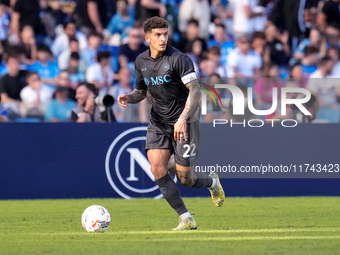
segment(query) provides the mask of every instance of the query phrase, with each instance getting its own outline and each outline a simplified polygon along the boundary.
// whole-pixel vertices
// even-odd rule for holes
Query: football
[[[85,209],[83,213],[81,218],[82,224],[85,230],[89,232],[103,232],[107,230],[109,226],[111,219],[110,215],[108,211],[105,207],[98,205],[92,205]]]

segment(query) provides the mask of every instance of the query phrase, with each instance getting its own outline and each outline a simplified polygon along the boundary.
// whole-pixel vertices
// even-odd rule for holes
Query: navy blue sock
[[[166,174],[165,176],[157,180],[156,181],[157,184],[163,196],[170,206],[180,215],[188,211],[181,197],[180,192],[178,187],[169,174]]]
[[[208,175],[200,172],[196,172],[197,180],[193,187],[199,188],[206,187],[211,187],[213,183],[212,177],[211,177]]]

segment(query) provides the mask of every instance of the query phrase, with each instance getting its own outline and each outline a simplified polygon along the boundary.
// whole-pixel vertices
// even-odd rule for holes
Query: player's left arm
[[[177,122],[175,123],[174,128],[174,140],[182,142],[184,138],[184,140],[187,140],[186,127],[186,123],[187,121],[198,106],[200,102],[201,98],[201,92],[199,88],[199,84],[197,79],[196,79],[184,85],[189,89],[189,95],[188,95],[184,109],[181,114]],[[180,134],[184,134],[184,137],[181,137]]]
[[[187,121],[187,120],[196,108],[200,102],[201,98],[201,92],[199,88],[199,84],[197,79],[185,85],[188,89],[189,90],[189,94],[186,102],[185,107],[179,118],[185,121]]]
[[[186,123],[192,114],[196,109],[201,99],[201,93],[199,87],[199,83],[194,67],[192,60],[191,60],[187,55],[183,54],[178,57],[175,63],[174,68],[178,75],[180,76],[183,83],[187,88],[190,91],[186,100],[185,106],[180,116],[174,126],[174,137],[175,141],[181,142],[188,139],[188,134],[186,134]]]

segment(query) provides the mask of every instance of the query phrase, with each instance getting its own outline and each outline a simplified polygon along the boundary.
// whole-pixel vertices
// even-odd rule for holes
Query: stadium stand
[[[112,94],[117,97],[116,92],[125,89],[120,87],[120,75],[131,71],[131,90],[134,89],[134,60],[139,53],[147,48],[147,43],[143,41],[142,22],[151,15],[158,15],[166,18],[171,25],[169,43],[186,53],[193,60],[196,70],[200,77],[209,77],[218,75],[222,81],[239,86],[253,87],[258,84],[254,97],[254,106],[263,107],[263,95],[267,95],[267,102],[271,94],[272,84],[278,83],[276,79],[280,78],[280,87],[285,87],[292,78],[299,88],[310,88],[317,97],[322,96],[320,112],[313,122],[339,122],[340,112],[340,83],[339,79],[340,13],[338,0],[223,0],[204,1],[192,0],[173,0],[157,1],[123,0],[113,1],[95,0],[70,0],[66,1],[50,0],[16,0],[14,1],[0,1],[0,90],[3,106],[9,113],[9,122],[25,121],[27,113],[19,95],[21,91],[16,91],[17,98],[10,99],[9,91],[13,89],[1,84],[17,76],[10,73],[9,61],[11,52],[15,51],[18,56],[20,72],[27,71],[37,71],[43,84],[55,90],[58,83],[58,74],[66,68],[69,73],[73,89],[86,78],[98,61],[98,52],[109,51],[111,56],[108,88],[116,88]],[[233,117],[228,106],[221,106],[220,109],[214,109],[215,115]],[[135,114],[131,116],[120,115],[119,120],[123,122],[139,122],[142,118]],[[321,59],[328,58],[331,73],[321,76],[320,69],[324,63]],[[270,77],[268,68],[273,65],[276,69],[275,81],[263,82]],[[220,97],[225,100],[231,99],[229,91],[220,91]],[[246,43],[249,49],[244,57],[240,47]],[[326,99],[331,96],[331,105],[327,104],[327,112],[322,104]],[[251,72],[246,72],[245,67],[251,66],[255,55],[256,61]],[[21,83],[19,90],[24,88],[28,83],[21,79]],[[240,58],[247,61],[235,69]],[[306,86],[311,83],[318,84],[317,89]],[[50,99],[45,101],[45,110],[52,99],[53,92]],[[140,110],[149,109],[145,101]],[[129,114],[129,111],[123,111],[119,114]],[[46,112],[41,112],[40,117],[44,116]],[[117,113],[117,106],[112,107]],[[322,81],[332,79],[332,82]],[[44,118],[38,120],[43,123]]]

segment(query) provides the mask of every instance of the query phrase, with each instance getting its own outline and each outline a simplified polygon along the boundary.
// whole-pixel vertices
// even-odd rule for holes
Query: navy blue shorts
[[[178,164],[185,167],[189,167],[194,165],[197,159],[199,151],[200,133],[200,125],[199,121],[187,123],[186,129],[187,141],[183,140],[182,143],[174,140],[174,125],[170,125],[157,122],[150,120],[149,122],[149,126],[147,131],[146,144],[145,150],[154,149],[170,149],[173,154],[174,152],[175,162]]]

